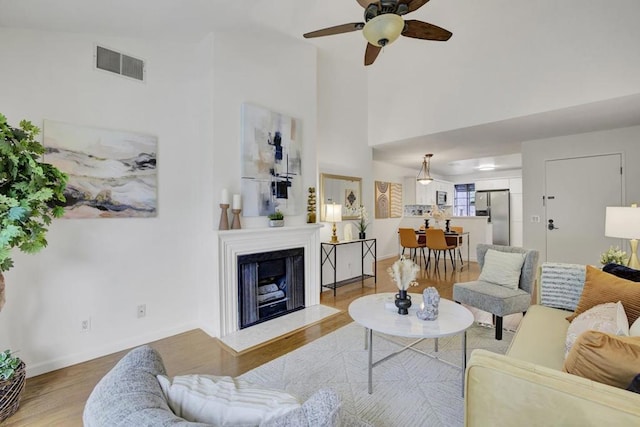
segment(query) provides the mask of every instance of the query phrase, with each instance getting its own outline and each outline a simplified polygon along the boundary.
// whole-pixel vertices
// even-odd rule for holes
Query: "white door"
[[[604,236],[605,206],[622,206],[622,160],[620,154],[598,156],[553,160],[546,161],[546,192],[545,196],[546,216],[546,261],[599,265],[600,254],[608,249],[612,240]]]

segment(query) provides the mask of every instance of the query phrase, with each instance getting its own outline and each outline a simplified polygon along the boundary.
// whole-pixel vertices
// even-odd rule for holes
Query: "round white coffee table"
[[[349,306],[349,314],[357,323],[365,327],[366,339],[365,347],[369,350],[368,377],[368,393],[372,394],[372,370],[374,366],[413,346],[422,340],[428,338],[435,339],[435,349],[437,353],[437,339],[458,334],[462,334],[462,388],[464,394],[464,376],[467,362],[466,341],[466,331],[474,322],[473,314],[466,307],[449,300],[441,299],[439,305],[439,314],[437,319],[433,321],[424,321],[417,318],[416,313],[422,302],[422,294],[411,294],[412,302],[408,315],[400,315],[394,305],[390,307],[394,300],[394,293],[381,293],[365,296],[354,300]],[[373,363],[373,331],[399,337],[419,338],[417,341],[394,353]]]

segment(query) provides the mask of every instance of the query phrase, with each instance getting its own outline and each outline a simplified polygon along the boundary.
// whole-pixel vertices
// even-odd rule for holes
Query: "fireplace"
[[[239,312],[239,304],[238,261],[241,256],[267,252],[300,248],[304,249],[304,269],[304,308],[290,315],[296,315],[307,312],[320,304],[319,262],[320,254],[319,224],[306,224],[298,226],[272,227],[254,229],[222,230],[218,232],[219,240],[219,261],[220,271],[219,282],[220,286],[216,297],[213,302],[212,312],[218,314],[213,318],[210,335],[218,337],[231,337],[240,331]],[[246,328],[241,331],[247,333],[254,329],[270,323],[264,322],[252,328]],[[281,316],[278,320],[289,316]]]
[[[238,326],[242,329],[304,308],[305,295],[304,272],[304,247],[272,251],[238,256],[237,264],[238,290]]]

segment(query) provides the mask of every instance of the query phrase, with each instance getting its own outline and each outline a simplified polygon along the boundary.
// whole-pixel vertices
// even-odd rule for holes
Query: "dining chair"
[[[426,240],[426,246],[428,249],[428,258],[427,267],[431,260],[431,252],[433,249],[435,256],[435,265],[434,269],[437,269],[441,254],[445,252],[444,262],[445,274],[446,272],[446,252],[448,251],[451,261],[453,269],[455,270],[455,262],[452,250],[456,249],[457,245],[449,245],[446,240],[444,230],[435,228],[430,228],[425,230]]]
[[[423,242],[418,242],[414,228],[399,228],[398,230],[400,241],[401,246],[403,247],[402,254],[404,257],[405,249],[410,248],[410,255],[411,259],[415,262],[417,254],[418,248],[420,251],[425,263],[425,269],[427,265],[427,262],[424,250],[427,245]],[[422,261],[418,260],[418,264]]]
[[[453,232],[457,233],[458,235],[456,238],[456,247],[457,245],[456,251],[458,254],[459,260],[462,267],[464,265],[463,260],[461,253],[461,249],[460,249],[462,245],[461,236],[464,230],[464,228],[459,226],[451,226],[449,229]]]

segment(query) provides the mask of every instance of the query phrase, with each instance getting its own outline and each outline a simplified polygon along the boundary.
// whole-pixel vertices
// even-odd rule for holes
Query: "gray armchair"
[[[453,284],[453,297],[454,301],[474,307],[492,314],[495,318],[496,340],[502,340],[503,316],[520,312],[526,313],[530,305],[533,292],[539,254],[537,250],[529,250],[517,247],[482,244],[477,244],[477,259],[481,269],[484,268],[486,252],[491,249],[503,252],[518,253],[524,254],[524,260],[517,289],[511,289],[507,287],[479,280],[470,282]]]
[[[176,416],[170,409],[156,376],[160,374],[167,374],[160,354],[150,346],[146,345],[132,350],[120,360],[112,370],[103,377],[93,390],[86,403],[83,415],[83,422],[85,427],[124,427],[197,426],[205,427],[210,424],[189,422]],[[301,408],[294,409],[279,417],[261,424],[269,427],[292,426],[312,426],[331,427],[343,421],[348,425],[364,426],[369,425],[353,417],[353,425],[350,417],[341,417],[341,405],[339,397],[333,390],[327,388],[319,390],[303,403]]]

